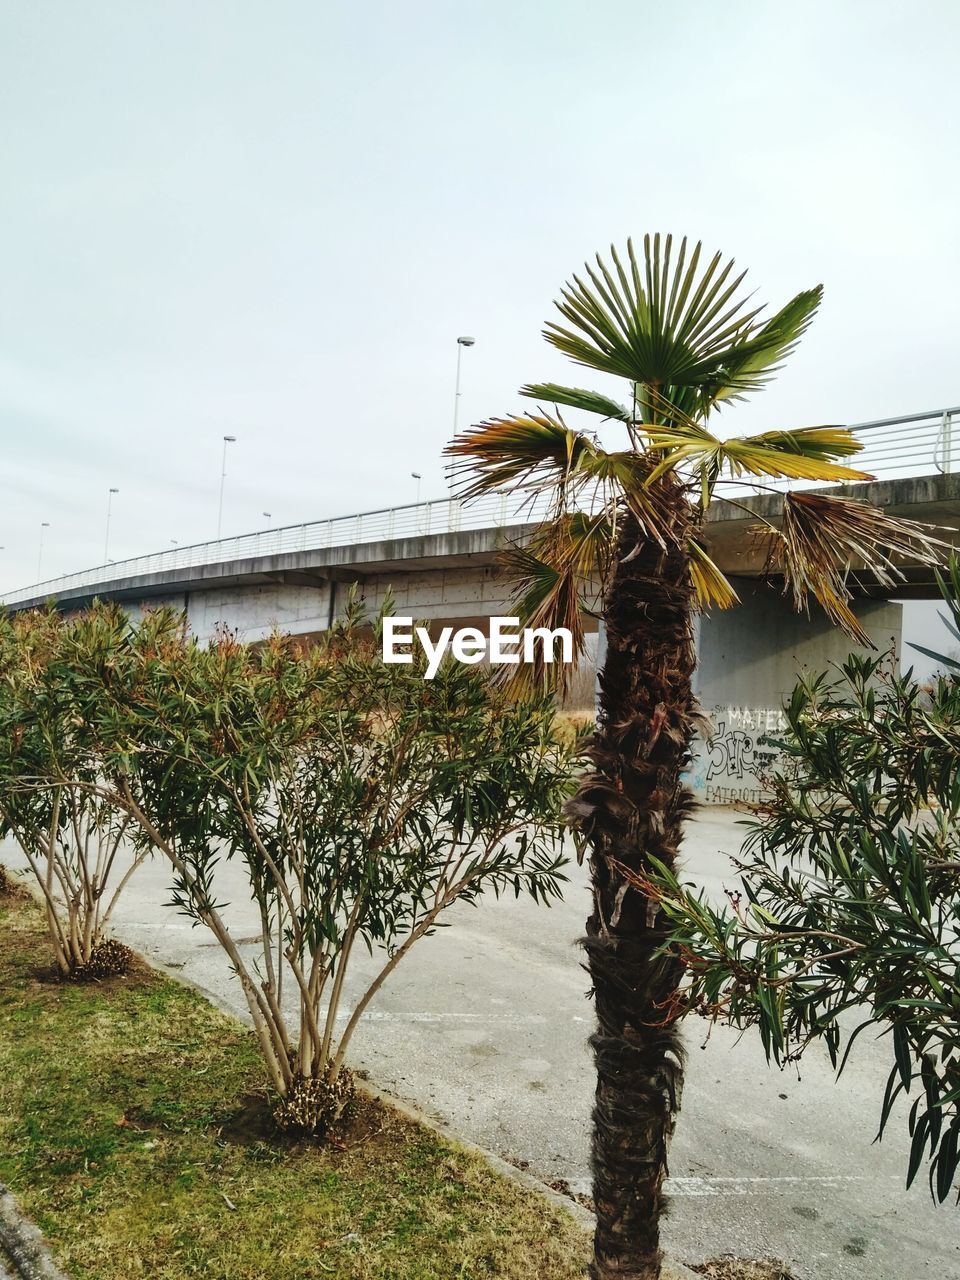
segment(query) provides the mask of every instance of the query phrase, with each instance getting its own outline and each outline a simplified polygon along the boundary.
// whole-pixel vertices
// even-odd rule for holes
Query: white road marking
[[[454,1012],[394,1012],[378,1010],[368,1010],[363,1015],[363,1021],[418,1023],[436,1023],[449,1022],[494,1025],[515,1024],[513,1025],[544,1024],[551,1020],[544,1015]],[[341,1019],[352,1016],[352,1009],[339,1010],[336,1018]]]
[[[862,1175],[791,1175],[759,1177],[718,1176],[714,1177],[670,1177],[665,1184],[665,1190],[669,1195],[696,1197],[734,1196],[762,1195],[795,1186],[813,1186],[834,1187],[844,1184],[867,1181]]]

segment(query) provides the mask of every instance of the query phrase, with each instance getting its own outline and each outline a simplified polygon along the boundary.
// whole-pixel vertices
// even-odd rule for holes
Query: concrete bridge
[[[134,612],[165,603],[185,611],[192,631],[204,638],[223,625],[254,641],[276,628],[307,637],[324,631],[338,612],[349,584],[357,583],[373,610],[391,590],[398,612],[441,624],[482,625],[491,615],[509,612],[510,585],[497,561],[504,546],[524,539],[544,511],[498,495],[467,506],[449,499],[329,519],[184,547],[98,567],[8,593],[3,603],[14,611],[37,606],[52,598],[61,609],[83,608],[97,598],[119,600]],[[796,617],[774,583],[763,582],[763,558],[749,532],[757,517],[775,518],[783,500],[775,490],[744,498],[738,489],[736,506],[721,499],[711,509],[706,536],[712,556],[735,579],[743,607],[703,618],[699,631],[699,687],[702,704],[713,716],[717,733],[702,750],[692,777],[696,789],[709,801],[723,802],[754,797],[767,752],[756,739],[777,727],[780,706],[802,665],[820,669],[845,655],[851,645],[820,615]],[[942,526],[941,536],[960,544],[960,439],[959,407],[854,426],[865,447],[855,464],[878,477],[870,482],[829,490],[873,502],[893,514]],[[867,573],[855,574],[858,614],[879,647],[900,646],[901,606],[888,600]],[[585,708],[592,704],[596,648],[593,641],[571,702]],[[908,580],[897,597],[936,595],[932,573],[907,568]]]

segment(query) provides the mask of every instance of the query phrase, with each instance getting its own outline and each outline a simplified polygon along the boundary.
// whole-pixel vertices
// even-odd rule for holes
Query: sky
[[[478,5],[370,0],[163,0],[0,0],[0,579],[0,591],[36,582],[43,521],[42,579],[103,563],[108,489],[114,495],[108,556],[118,559],[216,536],[223,436],[232,433],[224,492],[224,535],[415,501],[419,471],[423,499],[446,494],[441,451],[452,432],[457,336],[477,338],[463,359],[460,425],[524,407],[516,388],[531,380],[585,381],[540,335],[562,283],[597,251],[656,230],[698,238],[750,268],[749,282],[772,307],[819,281],[826,285],[822,313],[774,385],[724,416],[725,431],[866,420],[960,403],[956,340],[959,274],[956,62],[960,9],[952,0],[767,5],[755,0],[689,0],[681,6],[638,0],[488,0]]]

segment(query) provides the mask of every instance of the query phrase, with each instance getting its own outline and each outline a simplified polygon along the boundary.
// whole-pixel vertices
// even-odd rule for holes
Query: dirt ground
[[[732,1258],[720,1258],[692,1268],[696,1272],[710,1280],[795,1280],[781,1263],[775,1260],[754,1261]]]

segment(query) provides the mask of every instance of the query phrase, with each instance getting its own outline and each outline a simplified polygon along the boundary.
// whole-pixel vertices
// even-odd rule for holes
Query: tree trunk
[[[666,935],[654,906],[622,869],[642,876],[652,869],[651,856],[672,867],[678,854],[683,822],[693,807],[692,793],[679,780],[689,761],[689,746],[697,713],[691,682],[695,661],[687,546],[694,531],[694,515],[677,482],[666,476],[659,484],[669,490],[675,542],[666,552],[641,536],[635,520],[628,514],[620,532],[617,564],[605,605],[607,653],[602,673],[598,727],[590,754],[594,768],[583,780],[569,814],[589,838],[594,907],[584,939],[599,1025],[592,1039],[598,1077],[593,1122],[593,1173],[597,1223],[591,1276],[596,1280],[655,1280],[660,1274],[659,1222],[667,1153],[682,1085],[682,1049],[675,1025],[675,995],[682,969],[676,956],[656,954]]]

